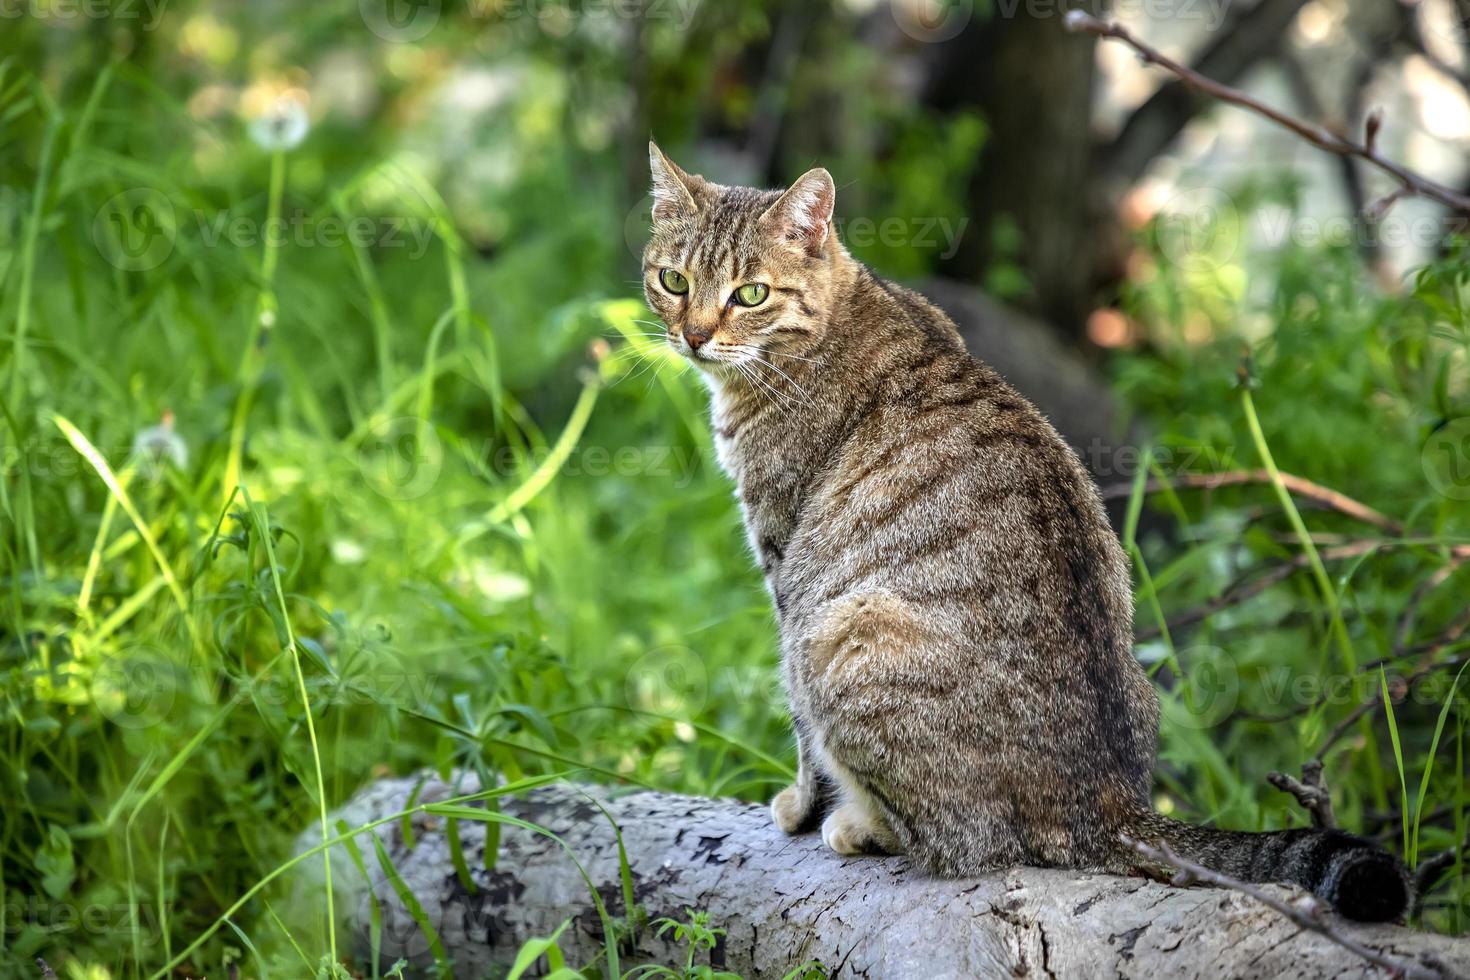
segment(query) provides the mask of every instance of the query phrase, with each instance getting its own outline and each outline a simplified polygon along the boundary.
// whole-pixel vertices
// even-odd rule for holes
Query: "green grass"
[[[775,626],[724,479],[714,467],[701,384],[652,337],[633,285],[617,179],[586,180],[587,160],[545,125],[547,90],[527,88],[514,135],[530,167],[486,203],[439,191],[453,183],[384,134],[320,129],[289,154],[255,148],[234,120],[191,118],[184,87],[125,63],[58,87],[11,63],[0,67],[0,173],[18,205],[0,240],[1,379],[0,614],[0,975],[31,976],[41,955],[63,976],[115,977],[295,975],[341,958],[366,976],[373,969],[330,904],[316,922],[280,914],[290,871],[376,865],[379,857],[330,813],[373,777],[428,767],[527,781],[560,775],[762,800],[791,778],[792,746],[776,676]],[[1136,489],[1125,532],[1137,568],[1141,627],[1210,600],[1236,579],[1308,553],[1318,560],[1250,600],[1139,646],[1166,699],[1157,801],[1176,815],[1250,829],[1305,822],[1263,776],[1310,758],[1329,729],[1375,688],[1373,672],[1408,673],[1422,655],[1394,650],[1415,587],[1451,564],[1450,545],[1470,539],[1467,503],[1434,487],[1423,454],[1434,433],[1469,412],[1465,261],[1436,262],[1403,298],[1370,295],[1351,255],[1301,250],[1253,271],[1275,294],[1253,302],[1164,264],[1126,298],[1151,345],[1110,362],[1119,395],[1151,424],[1153,476],[1174,479],[1181,448],[1202,448],[1225,468],[1254,459],[1329,484],[1405,521],[1411,537],[1352,564],[1323,558],[1333,542],[1378,533],[1260,487],[1142,497],[1143,472],[1115,474]],[[1464,836],[1463,695],[1446,669],[1333,747],[1327,768],[1343,822],[1425,858]],[[210,241],[214,217],[258,223],[274,214],[398,223],[427,232],[425,252],[345,240]],[[1419,603],[1404,651],[1439,637],[1461,608],[1466,572],[1455,569]],[[1246,312],[1271,322],[1255,343],[1257,389],[1243,405],[1233,384]],[[1422,924],[1458,931],[1469,892],[1457,876],[1432,893]],[[689,968],[722,911],[687,922],[688,964],[609,964],[609,972]],[[133,444],[167,417],[181,448],[178,463]],[[478,249],[463,228],[486,211],[506,227],[493,249]],[[1185,341],[1181,321],[1192,310],[1219,311],[1212,342]],[[426,808],[457,820],[514,821],[458,801]],[[292,842],[309,826],[340,844],[293,857]],[[1430,655],[1440,665],[1467,654],[1463,636]],[[169,228],[166,255],[129,253]],[[163,199],[174,209],[171,226],[145,205]]]

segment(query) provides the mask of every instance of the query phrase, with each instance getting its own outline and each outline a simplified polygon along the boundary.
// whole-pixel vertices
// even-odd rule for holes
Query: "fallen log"
[[[501,975],[525,939],[550,935],[565,921],[560,946],[572,965],[594,964],[603,951],[603,926],[573,853],[615,919],[624,913],[614,821],[620,829],[630,865],[634,900],[650,921],[666,916],[683,921],[686,909],[704,910],[725,933],[708,956],[711,966],[750,977],[782,977],[799,964],[818,961],[830,976],[883,978],[1156,976],[1265,978],[1380,977],[1391,975],[1324,935],[1303,931],[1281,914],[1238,892],[1208,887],[1177,887],[1143,879],[1023,867],[968,880],[937,880],[912,869],[903,857],[841,859],[823,846],[818,835],[786,838],[759,805],[596,786],[556,785],[500,802],[501,812],[553,832],[567,845],[519,827],[504,826],[494,869],[485,869],[485,823],[457,820],[464,866],[475,888],[466,888],[454,866],[443,816],[416,811],[405,839],[403,820],[392,821],[375,830],[402,882],[380,871],[366,835],[358,841],[372,880],[365,880],[344,857],[334,861],[334,876],[353,916],[359,962],[366,962],[374,901],[381,915],[380,952],[385,967],[401,957],[421,971],[435,963],[430,943],[399,895],[407,885],[461,979]],[[1404,966],[1404,975],[1452,977],[1470,973],[1470,941],[1390,926],[1361,926],[1328,915],[1332,931]],[[430,777],[385,779],[366,788],[337,815],[350,827],[480,788],[468,775],[453,786]],[[623,969],[641,963],[683,964],[684,951],[645,923],[622,957]],[[1302,895],[1293,889],[1265,886],[1263,890],[1289,901]],[[321,839],[308,831],[303,847]]]

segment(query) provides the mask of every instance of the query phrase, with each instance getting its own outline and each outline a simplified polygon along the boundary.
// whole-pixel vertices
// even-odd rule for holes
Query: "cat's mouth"
[[[718,363],[728,360],[716,346],[709,342],[700,343],[699,347],[689,343],[687,339],[681,338],[673,344],[680,354],[693,361],[705,363]]]

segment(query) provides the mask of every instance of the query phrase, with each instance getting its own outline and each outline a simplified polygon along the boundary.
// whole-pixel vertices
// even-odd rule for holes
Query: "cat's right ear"
[[[705,192],[706,182],[700,177],[686,173],[665,156],[656,143],[649,141],[650,170],[652,178],[653,220],[658,221],[691,216],[699,210],[698,202]]]

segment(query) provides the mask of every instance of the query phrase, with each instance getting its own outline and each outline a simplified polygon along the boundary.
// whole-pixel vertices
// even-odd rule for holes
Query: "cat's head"
[[[832,226],[836,187],[825,169],[810,170],[783,192],[721,186],[683,171],[650,142],[650,162],[653,185],[652,232],[643,257],[644,288],[650,306],[668,326],[669,341],[679,352],[710,372],[761,358],[768,352],[799,352],[816,347],[824,334],[833,297],[833,281],[845,253]]]

